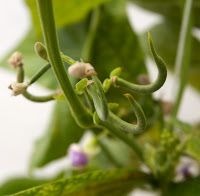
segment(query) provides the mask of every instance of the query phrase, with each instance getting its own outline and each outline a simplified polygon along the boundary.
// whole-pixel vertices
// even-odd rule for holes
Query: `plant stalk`
[[[44,39],[46,46],[49,60],[57,80],[70,107],[72,113],[76,121],[81,127],[86,128],[92,127],[93,125],[92,115],[90,113],[86,108],[80,101],[78,97],[75,93],[67,74],[62,61],[59,47],[58,42],[56,29],[54,16],[53,9],[53,5],[52,0],[36,0],[41,25]]]
[[[177,54],[175,64],[175,78],[178,78],[179,82],[177,90],[175,93],[175,98],[174,107],[172,113],[172,118],[176,118],[179,110],[182,99],[187,82],[188,68],[189,68],[191,52],[191,41],[192,35],[191,37],[192,25],[192,14],[193,0],[185,0],[185,3],[183,15],[179,41],[177,50]],[[176,84],[173,86],[177,86],[177,82]]]

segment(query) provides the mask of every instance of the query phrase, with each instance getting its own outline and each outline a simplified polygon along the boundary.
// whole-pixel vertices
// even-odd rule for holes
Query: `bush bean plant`
[[[144,8],[162,15],[162,21],[143,34],[136,34],[129,24],[126,8],[128,1],[122,0],[88,0],[84,1],[74,0],[25,0],[32,14],[33,26],[22,43],[0,63],[17,71],[16,81],[9,85],[13,96],[22,96],[30,101],[41,103],[51,101],[55,103],[52,117],[48,128],[41,138],[36,141],[30,160],[29,170],[27,176],[11,178],[0,186],[0,195],[26,196],[51,196],[84,195],[88,196],[109,195],[126,195],[138,188],[149,192],[153,191],[157,195],[174,195],[195,196],[199,195],[200,185],[199,169],[200,151],[200,137],[198,124],[190,124],[179,119],[178,114],[185,89],[188,83],[198,91],[200,90],[200,54],[199,56],[200,42],[194,37],[193,30],[200,28],[200,0],[130,0],[135,4]],[[173,72],[177,81],[174,87],[174,103],[161,99],[157,99],[152,95],[163,86],[167,78],[168,70]],[[58,161],[65,156],[71,162],[61,172],[50,178],[39,178],[35,176],[35,170],[47,167],[50,163]],[[31,85],[37,82],[55,92],[44,96],[31,94],[30,92]],[[157,76],[151,83],[145,64],[147,56],[152,59],[157,67]],[[93,134],[86,141],[84,145],[80,144],[80,140],[87,131]],[[183,164],[183,159],[190,160],[187,164]]]

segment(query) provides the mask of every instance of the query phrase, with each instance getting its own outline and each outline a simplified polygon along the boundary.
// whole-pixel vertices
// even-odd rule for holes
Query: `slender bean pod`
[[[152,38],[151,40],[150,32],[148,35],[150,47],[151,51],[158,69],[158,75],[156,81],[151,84],[145,85],[140,85],[131,83],[125,80],[115,76],[112,79],[115,86],[123,87],[128,89],[134,92],[142,94],[147,94],[152,93],[156,91],[162,87],[165,82],[167,75],[167,70],[166,65],[162,58],[157,54],[154,48]]]
[[[135,134],[139,134],[143,132],[145,130],[146,126],[146,118],[144,113],[141,107],[140,106],[134,99],[130,94],[125,94],[125,95],[128,99],[134,110],[137,120],[137,125],[134,125],[126,122],[121,119],[111,112],[110,111],[110,116],[109,121],[116,125],[121,129],[127,132],[133,133]]]

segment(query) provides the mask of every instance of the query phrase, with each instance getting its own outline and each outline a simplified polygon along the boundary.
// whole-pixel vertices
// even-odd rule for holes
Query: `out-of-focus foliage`
[[[103,3],[110,1],[111,0],[87,0],[83,1],[79,0],[68,1],[64,0],[53,0],[55,14],[55,18],[57,27],[61,27],[75,23],[79,22],[84,19],[89,12],[90,11]],[[27,3],[31,11],[34,24],[36,30],[38,35],[41,36],[41,30],[39,18],[37,10],[36,1],[34,0],[26,0]]]
[[[123,67],[122,78],[137,83],[137,77],[142,74],[147,74],[145,63],[145,56],[150,53],[147,38],[147,32],[141,35],[137,35],[131,27],[129,23],[126,11],[126,0],[88,0],[84,1],[78,0],[53,0],[55,14],[55,18],[58,29],[59,44],[62,52],[76,60],[84,59],[85,50],[87,50],[87,42],[90,38],[91,22],[93,18],[94,11],[98,9],[100,14],[90,50],[90,54],[89,61],[95,68],[101,81],[108,77],[111,71],[117,67]],[[43,195],[55,196],[74,195],[87,195],[91,196],[106,195],[126,195],[132,188],[146,184],[149,179],[154,182],[149,176],[141,172],[131,170],[97,171],[80,175],[74,177],[70,170],[70,178],[61,180],[27,190],[13,195],[13,196],[26,195],[38,196]],[[54,160],[66,155],[67,150],[70,144],[79,141],[85,130],[78,127],[73,118],[62,94],[56,98],[57,100],[48,129],[44,134],[36,143],[35,148],[30,161],[30,168],[33,169],[44,166]],[[182,11],[185,0],[129,0],[148,10],[159,13],[164,17],[162,23],[155,26],[150,30],[158,54],[163,57],[166,62],[168,67],[173,71],[174,67],[182,15]],[[163,174],[161,170],[168,164],[178,162],[179,155],[179,151],[171,143],[174,138],[170,136],[165,141],[169,148],[163,145],[159,146],[162,142],[160,137],[164,124],[164,118],[161,112],[161,104],[150,95],[142,96],[134,94],[134,96],[143,108],[147,118],[147,129],[150,131],[137,139],[142,145],[147,141],[152,148],[147,153],[147,159],[155,165],[152,170],[160,170],[160,174]],[[35,0],[26,0],[32,14],[33,22],[34,26],[25,39],[14,49],[20,51],[23,55],[23,59],[26,76],[30,77],[45,63],[35,53],[33,47],[36,41],[41,41],[41,29]],[[105,145],[121,167],[138,167],[138,162],[125,144],[116,140],[110,136],[105,139]],[[134,114],[127,101],[122,95],[127,91],[123,89],[111,87],[106,94],[108,101],[120,103],[120,109],[116,108],[115,112],[124,119],[134,123],[136,120]],[[163,195],[178,195],[189,196],[198,195],[200,190],[199,177],[194,179],[190,179],[182,183],[171,183],[168,191],[163,191]],[[200,50],[200,43],[197,39],[193,38],[192,42],[191,63],[190,70],[188,71],[189,81],[196,89],[200,90],[200,55],[197,54]],[[35,186],[48,182],[45,180],[40,180],[21,178],[8,181],[0,189],[0,194],[11,194]],[[116,167],[109,159],[101,149],[96,155],[92,156],[85,170],[86,172],[99,169],[108,169]],[[200,138],[198,133],[189,133],[185,130],[190,138],[186,148],[188,154],[199,161],[200,155]],[[38,82],[44,86],[53,89],[58,89],[59,87],[54,77],[53,73],[50,69]],[[200,4],[199,0],[194,0],[193,16],[195,26],[200,28]],[[161,175],[159,185],[166,181],[171,178],[174,173],[173,167],[169,167],[172,171],[168,171],[168,176]],[[8,68],[7,60],[8,55],[1,64]],[[70,78],[74,87],[77,80]],[[184,130],[186,126],[183,124],[179,129]],[[86,81],[83,86],[78,86],[85,89]],[[80,173],[77,169],[74,173]]]
[[[88,173],[76,176],[69,179],[65,179],[45,185],[33,188],[13,195],[14,196],[39,196],[43,195],[54,196],[74,195],[79,196],[85,195],[90,196],[96,196],[105,195],[103,196],[111,195],[120,196],[125,195],[132,190],[134,186],[139,186],[148,180],[149,176],[141,172],[130,170],[114,170],[112,171],[99,171],[91,173]]]
[[[182,11],[185,1],[186,0],[129,0],[144,8],[151,11],[156,12],[162,15],[167,18],[172,18],[170,19],[181,21],[182,15]],[[199,19],[200,15],[200,4],[199,0],[194,0],[193,12],[195,20],[194,26],[200,27],[200,23]]]
[[[18,177],[10,179],[3,183],[0,187],[0,195],[4,196],[9,194],[13,194],[20,191],[37,186],[44,184],[49,182],[49,180],[45,179],[44,180],[40,179],[34,179],[26,177]]]
[[[84,132],[84,130],[79,127],[76,123],[69,110],[69,108],[66,102],[57,102],[56,104],[50,124],[44,136],[37,141],[35,147],[33,155],[30,162],[30,168],[32,169],[36,167],[41,167],[48,163],[49,162],[55,159],[57,159],[67,154],[67,150],[70,144],[78,142],[79,140],[82,136]]]
[[[200,177],[195,177],[197,178],[189,178],[188,180],[184,181],[185,182],[171,184],[171,185],[167,191],[166,189],[166,192],[162,195],[167,196],[179,196],[177,195],[186,196],[195,196],[199,195],[200,189]]]

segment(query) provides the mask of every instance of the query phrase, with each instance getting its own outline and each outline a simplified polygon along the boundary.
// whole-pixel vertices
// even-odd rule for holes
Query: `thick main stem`
[[[191,41],[192,19],[192,10],[193,0],[185,0],[185,3],[183,15],[179,41],[177,51],[177,53],[175,65],[175,78],[179,78],[179,85],[177,89],[178,89],[176,93],[174,106],[172,114],[172,117],[176,117],[178,113],[181,102],[186,84],[187,84],[187,76],[189,65]],[[175,86],[177,85],[176,83]]]
[[[75,93],[73,88],[70,82],[62,61],[59,48],[56,29],[55,24],[53,9],[52,0],[36,0],[40,19],[41,27],[42,27],[43,35],[47,50],[49,60],[57,80],[67,100],[70,107],[72,113],[75,118],[75,119],[80,126],[86,128],[93,126],[92,116],[89,112],[83,105],[80,101],[78,97]]]

